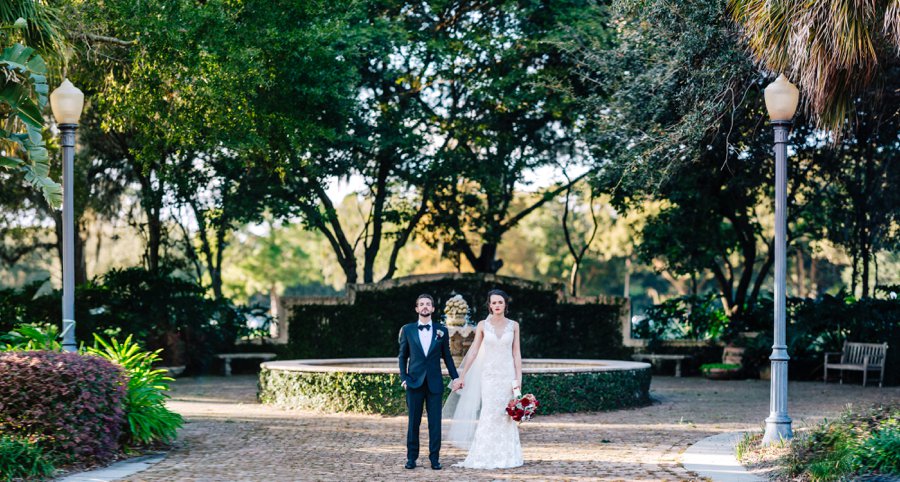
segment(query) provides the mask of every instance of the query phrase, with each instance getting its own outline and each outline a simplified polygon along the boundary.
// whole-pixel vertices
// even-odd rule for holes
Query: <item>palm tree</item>
[[[752,54],[766,68],[777,73],[784,73],[799,86],[805,107],[819,127],[832,131],[837,139],[843,131],[853,129],[856,109],[853,103],[861,98],[871,103],[879,94],[879,77],[884,76],[888,66],[898,64],[900,56],[900,0],[729,0],[729,7],[732,17],[742,28]]]

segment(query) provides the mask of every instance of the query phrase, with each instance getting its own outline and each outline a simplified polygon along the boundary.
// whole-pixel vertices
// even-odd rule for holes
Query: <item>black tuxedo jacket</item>
[[[447,328],[432,321],[431,336],[431,345],[426,356],[419,337],[418,322],[409,323],[401,328],[399,340],[400,347],[399,354],[399,365],[401,381],[405,381],[408,388],[418,388],[426,384],[429,391],[433,393],[443,393],[443,382],[440,365],[440,361],[442,357],[452,379],[459,377],[450,352],[449,335]],[[442,335],[438,336],[439,331]]]

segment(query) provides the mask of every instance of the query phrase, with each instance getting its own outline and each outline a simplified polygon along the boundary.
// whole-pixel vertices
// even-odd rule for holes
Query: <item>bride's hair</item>
[[[503,298],[505,303],[505,310],[504,314],[508,313],[511,300],[510,296],[505,292],[499,289],[494,289],[488,292],[487,297],[486,305],[488,314],[492,313],[491,312],[490,307],[490,300],[493,295],[499,296]]]

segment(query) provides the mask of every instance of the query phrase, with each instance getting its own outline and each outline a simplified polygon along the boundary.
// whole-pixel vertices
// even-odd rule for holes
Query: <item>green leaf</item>
[[[15,168],[20,166],[24,162],[20,159],[2,156],[0,156],[0,167],[9,168]]]

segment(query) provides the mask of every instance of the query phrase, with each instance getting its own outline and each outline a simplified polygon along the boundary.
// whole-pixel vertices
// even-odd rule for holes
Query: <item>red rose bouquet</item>
[[[526,394],[520,398],[514,399],[509,402],[506,408],[506,411],[513,420],[520,423],[531,419],[535,413],[540,404],[533,394]]]

